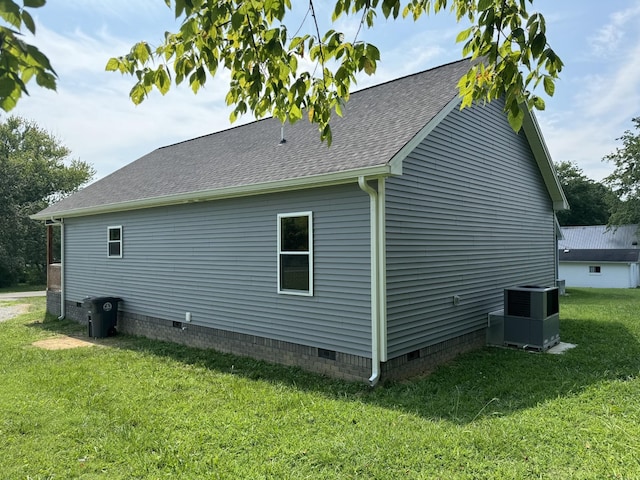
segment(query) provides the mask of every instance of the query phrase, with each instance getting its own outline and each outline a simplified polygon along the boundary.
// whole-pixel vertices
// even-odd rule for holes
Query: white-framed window
[[[109,258],[122,258],[123,249],[122,248],[123,244],[122,243],[122,226],[108,226],[107,229],[107,254]]]
[[[601,274],[601,266],[589,266],[589,274],[594,274],[596,275]]]
[[[277,260],[278,278],[278,293],[313,296],[313,219],[312,212],[277,214],[277,244],[278,256]]]

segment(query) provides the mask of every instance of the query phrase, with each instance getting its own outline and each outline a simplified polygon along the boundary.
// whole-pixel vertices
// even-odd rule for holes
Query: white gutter
[[[372,188],[367,182],[364,176],[358,176],[358,183],[359,187],[370,196],[370,218],[371,266],[371,333],[372,373],[369,379],[369,383],[372,387],[376,385],[380,377],[380,364],[381,360],[380,343],[380,303],[379,299],[380,269],[380,247],[379,243],[380,237],[379,197],[379,192]],[[380,179],[379,184],[383,181]]]
[[[291,179],[272,181],[254,184],[219,188],[151,197],[106,204],[49,212],[45,211],[29,216],[35,220],[47,220],[53,215],[66,218],[101,214],[181,204],[264,194],[352,183],[354,179],[360,176],[372,177],[387,176],[397,172],[401,173],[401,166],[395,168],[387,164],[377,166],[361,168]]]
[[[65,238],[64,219],[57,220],[51,216],[51,223],[60,225],[61,230],[60,234],[61,238],[61,245],[60,286],[60,300],[61,304],[60,309],[60,315],[57,320],[62,320],[66,317],[65,296],[65,284],[64,280],[65,262]]]

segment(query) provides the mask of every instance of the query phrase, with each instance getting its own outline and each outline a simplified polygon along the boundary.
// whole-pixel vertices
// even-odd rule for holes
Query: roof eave
[[[381,165],[329,173],[304,177],[237,186],[168,195],[87,207],[50,212],[42,211],[29,217],[35,220],[45,220],[78,217],[166,206],[188,203],[192,203],[279,192],[344,184],[358,181],[358,177],[373,178],[385,177],[397,173],[390,164]]]
[[[524,112],[523,129],[526,136],[529,142],[532,152],[542,174],[545,184],[553,202],[553,207],[555,211],[566,210],[570,208],[569,204],[562,188],[546,144],[544,140],[538,123],[533,113],[528,108],[523,107]]]

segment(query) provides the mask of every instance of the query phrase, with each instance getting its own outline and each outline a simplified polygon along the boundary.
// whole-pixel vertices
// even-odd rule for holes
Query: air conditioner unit
[[[504,344],[543,351],[559,343],[559,292],[557,287],[544,287],[527,285],[507,288],[504,292]]]

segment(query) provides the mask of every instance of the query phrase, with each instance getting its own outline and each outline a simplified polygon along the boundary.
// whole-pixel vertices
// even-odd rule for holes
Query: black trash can
[[[87,309],[88,331],[88,337],[101,338],[113,335],[117,333],[116,328],[117,320],[118,304],[123,299],[116,297],[88,297],[84,299],[84,305]]]

